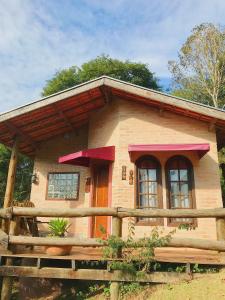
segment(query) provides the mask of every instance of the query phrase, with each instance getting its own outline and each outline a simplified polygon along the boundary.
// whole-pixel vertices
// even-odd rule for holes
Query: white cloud
[[[24,0],[0,0],[1,7],[0,14],[0,112],[26,103],[40,96],[41,90],[46,80],[52,76],[56,70],[73,65],[79,65],[101,53],[105,53],[117,58],[137,60],[148,63],[157,76],[168,77],[167,61],[176,58],[177,52],[194,26],[203,22],[223,23],[224,18],[225,4],[224,0],[200,0],[196,1],[192,0],[160,0],[135,0],[131,1],[125,0],[104,1],[96,0],[71,1],[37,0],[30,1]]]

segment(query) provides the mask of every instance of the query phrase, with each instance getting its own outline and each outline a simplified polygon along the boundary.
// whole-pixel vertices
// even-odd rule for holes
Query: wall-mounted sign
[[[91,177],[87,177],[89,178],[86,178],[85,189],[85,193],[89,193],[90,192],[91,182]]]
[[[132,185],[133,185],[133,174],[134,174],[133,170],[130,170],[129,173],[129,184]]]
[[[126,166],[122,166],[122,180],[126,180]]]

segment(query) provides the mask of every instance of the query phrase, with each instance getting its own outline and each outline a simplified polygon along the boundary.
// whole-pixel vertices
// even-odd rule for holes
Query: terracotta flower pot
[[[46,246],[45,249],[46,254],[50,255],[51,256],[60,256],[69,255],[71,251],[72,247],[73,246],[66,245],[68,246]]]

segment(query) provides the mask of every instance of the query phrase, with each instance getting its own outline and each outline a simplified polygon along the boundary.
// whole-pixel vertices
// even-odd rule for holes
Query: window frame
[[[144,155],[140,157],[135,161],[134,183],[135,187],[135,207],[136,209],[140,209],[139,204],[138,206],[139,192],[139,185],[140,181],[139,180],[138,171],[139,169],[138,164],[145,160],[149,159],[154,161],[155,162],[156,162],[158,167],[156,172],[157,184],[158,205],[159,206],[155,209],[162,209],[163,207],[163,203],[162,182],[162,167],[160,162],[155,156],[149,155]],[[135,218],[135,225],[140,226],[163,226],[164,224],[164,220],[163,218],[159,218],[158,217],[156,221],[147,221],[139,220],[139,218]]]
[[[176,209],[195,209],[196,207],[195,189],[194,170],[193,165],[190,159],[185,156],[181,155],[176,155],[171,157],[166,161],[165,168],[166,188],[166,201],[167,209],[172,209],[171,206],[171,192],[169,174],[169,164],[175,160],[178,159],[183,159],[187,163],[188,169],[188,181],[187,179],[189,189],[188,194],[189,194],[191,203],[189,208],[173,208]],[[167,226],[174,227],[178,227],[179,225],[188,224],[194,227],[197,227],[197,220],[196,218],[192,218],[190,222],[174,222],[172,219],[174,218],[167,218]],[[183,182],[179,180],[178,182]]]
[[[46,194],[45,199],[51,201],[51,200],[56,201],[79,201],[80,187],[80,172],[48,172],[47,177],[46,190]],[[49,179],[49,175],[51,174],[77,174],[78,176],[78,182],[77,197],[75,198],[49,198],[48,195]]]

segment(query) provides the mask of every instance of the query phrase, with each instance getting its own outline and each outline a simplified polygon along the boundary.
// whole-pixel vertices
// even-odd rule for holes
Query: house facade
[[[36,180],[32,183],[31,200],[37,207],[72,207],[120,207],[144,209],[162,208],[166,209],[207,208],[223,207],[222,201],[218,157],[218,148],[223,145],[223,129],[225,125],[225,113],[219,110],[157,92],[149,90],[106,77],[96,80],[46,98],[22,108],[0,116],[0,125],[5,133],[0,138],[7,146],[8,128],[16,128],[23,133],[24,144],[21,145],[21,152],[34,156],[34,173]],[[175,236],[216,239],[216,225],[214,219],[172,219],[140,218],[135,220],[135,235],[140,237],[148,234],[154,226],[158,226],[168,232],[176,228]],[[104,229],[109,235],[111,231],[111,217],[96,217],[94,218],[73,218],[69,234],[81,237],[99,237]],[[178,230],[180,224],[190,224],[193,230]],[[123,235],[127,235],[128,219],[123,222]],[[27,141],[28,137],[38,146],[34,150]]]

